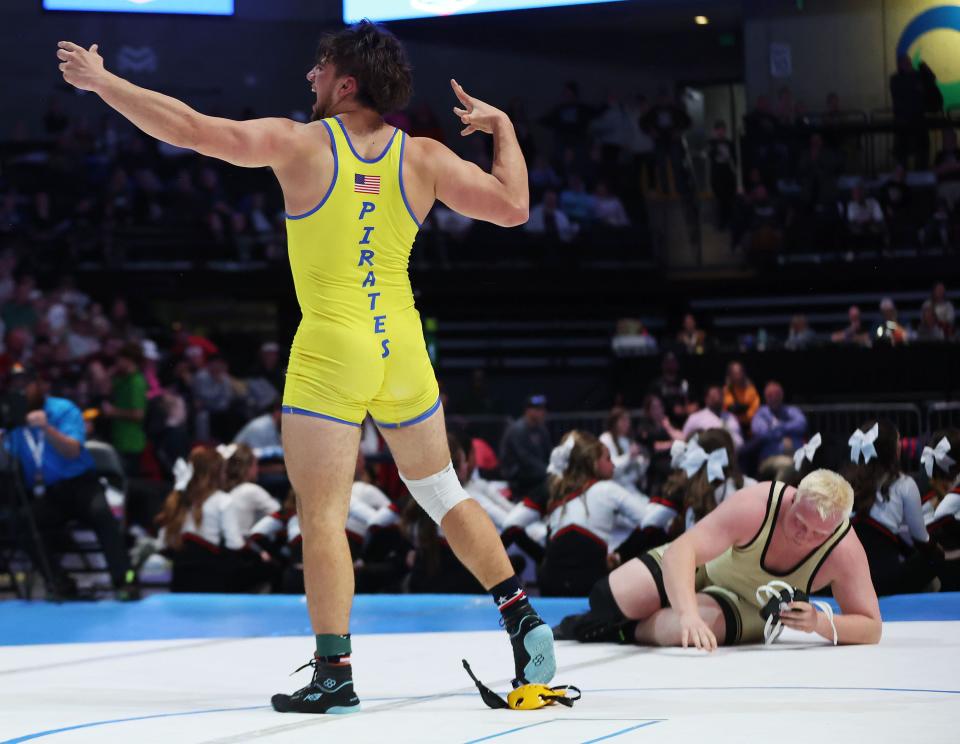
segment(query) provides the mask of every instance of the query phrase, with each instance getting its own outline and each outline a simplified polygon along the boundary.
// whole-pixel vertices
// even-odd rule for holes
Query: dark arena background
[[[760,735],[783,741],[958,741],[960,731],[960,413],[960,3],[934,0],[553,0],[11,0],[0,4],[0,641],[0,742],[476,742],[741,742]],[[509,117],[527,166],[530,205],[514,228],[467,217],[437,200],[417,233],[407,268],[460,483],[490,518],[531,603],[557,635],[555,685],[575,684],[582,699],[527,712],[486,708],[460,659],[497,692],[512,688],[510,646],[483,584],[456,560],[452,533],[418,508],[374,419],[363,420],[345,528],[356,591],[350,622],[361,715],[278,715],[269,700],[307,682],[287,675],[313,653],[304,572],[305,494],[293,492],[284,459],[285,373],[301,315],[288,257],[286,204],[272,169],[240,167],[146,135],[96,94],[73,87],[58,68],[58,41],[97,46],[107,71],[212,116],[242,122],[274,116],[305,126],[318,99],[308,80],[320,37],[366,18],[383,25],[403,43],[413,69],[414,95],[404,110],[384,112],[400,143],[430,137],[487,173],[502,167],[490,134],[463,135],[450,80]],[[560,631],[562,618],[594,609],[608,576],[655,548],[719,524],[727,496],[758,482],[795,485],[814,467],[831,469],[853,485],[850,538],[866,552],[858,590],[879,597],[882,639],[833,645],[829,626],[850,608],[814,581],[818,632],[795,628],[737,647],[726,603],[716,615],[726,635],[717,651],[641,642],[646,614],[589,644]],[[312,246],[323,273],[325,247],[341,237],[325,233]],[[592,457],[576,480],[572,442]],[[322,481],[329,451],[318,445],[314,470]],[[781,528],[768,503],[768,549]]]

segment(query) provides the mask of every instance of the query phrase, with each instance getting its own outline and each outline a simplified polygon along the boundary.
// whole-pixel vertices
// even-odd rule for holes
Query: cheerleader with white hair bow
[[[610,544],[612,534],[619,525],[631,529],[640,524],[646,506],[645,499],[613,481],[614,467],[609,450],[593,434],[575,429],[567,434],[559,446],[552,451],[548,468],[550,493],[545,518],[549,536],[539,578],[541,593],[546,596],[585,596],[594,582],[608,571],[608,557],[614,546]]]
[[[175,592],[224,592],[233,590],[239,553],[244,546],[244,540],[237,525],[235,514],[230,507],[230,496],[223,491],[224,459],[215,449],[198,447],[192,450],[188,461],[178,460],[174,467],[175,485],[157,518],[161,542],[172,557],[173,571],[171,590]]]
[[[901,447],[899,431],[891,422],[882,419],[868,421],[852,433],[848,441],[849,460],[845,474],[854,490],[854,527],[865,549],[870,565],[872,579],[878,595],[925,591],[936,574],[935,562],[940,559],[939,548],[931,541],[924,519],[921,495],[914,479],[902,472],[900,463]]]
[[[746,486],[753,485],[757,481],[741,474],[737,463],[733,439],[725,429],[715,428],[693,435],[688,442],[675,442],[671,451],[673,472],[668,479],[660,496],[653,498],[640,528],[648,536],[641,552],[667,542],[669,538],[691,527],[710,512],[730,494]],[[676,524],[676,519],[682,514],[682,522]]]
[[[936,540],[945,550],[954,551],[960,549],[960,429],[945,429],[933,433],[928,445],[924,447],[920,458],[921,469],[927,476],[929,489],[923,498],[924,519],[932,539]]]

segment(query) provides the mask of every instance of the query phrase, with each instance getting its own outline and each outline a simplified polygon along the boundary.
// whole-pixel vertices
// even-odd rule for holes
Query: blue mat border
[[[238,638],[311,635],[304,597],[285,595],[201,595],[158,594],[138,602],[76,602],[59,604],[15,600],[0,602],[0,646],[38,644],[191,639],[196,638]],[[498,616],[489,597],[481,595],[406,595],[357,595],[353,608],[350,628],[354,634],[475,631],[498,630]],[[960,593],[893,596],[881,599],[881,611],[885,621],[939,621],[960,620]],[[586,599],[534,598],[535,605],[548,623],[555,624],[566,615],[586,610]]]

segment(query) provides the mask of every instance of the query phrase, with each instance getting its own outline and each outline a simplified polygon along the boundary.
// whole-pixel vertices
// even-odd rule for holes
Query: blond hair
[[[797,488],[797,498],[808,500],[815,505],[820,516],[825,519],[832,514],[840,514],[844,517],[848,516],[852,511],[854,503],[854,492],[852,487],[845,478],[834,472],[826,469],[819,469],[810,473],[801,480]]]

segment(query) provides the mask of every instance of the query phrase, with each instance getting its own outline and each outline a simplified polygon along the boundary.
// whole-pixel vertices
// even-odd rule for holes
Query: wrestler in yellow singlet
[[[368,411],[379,426],[396,427],[413,424],[433,414],[439,406],[439,390],[427,351],[407,272],[412,245],[420,226],[407,201],[403,184],[403,154],[406,136],[398,129],[378,158],[364,159],[357,154],[339,117],[322,120],[330,137],[334,160],[333,180],[321,203],[303,215],[287,215],[288,252],[302,319],[292,345],[283,400],[283,412],[311,415],[359,427]]]

